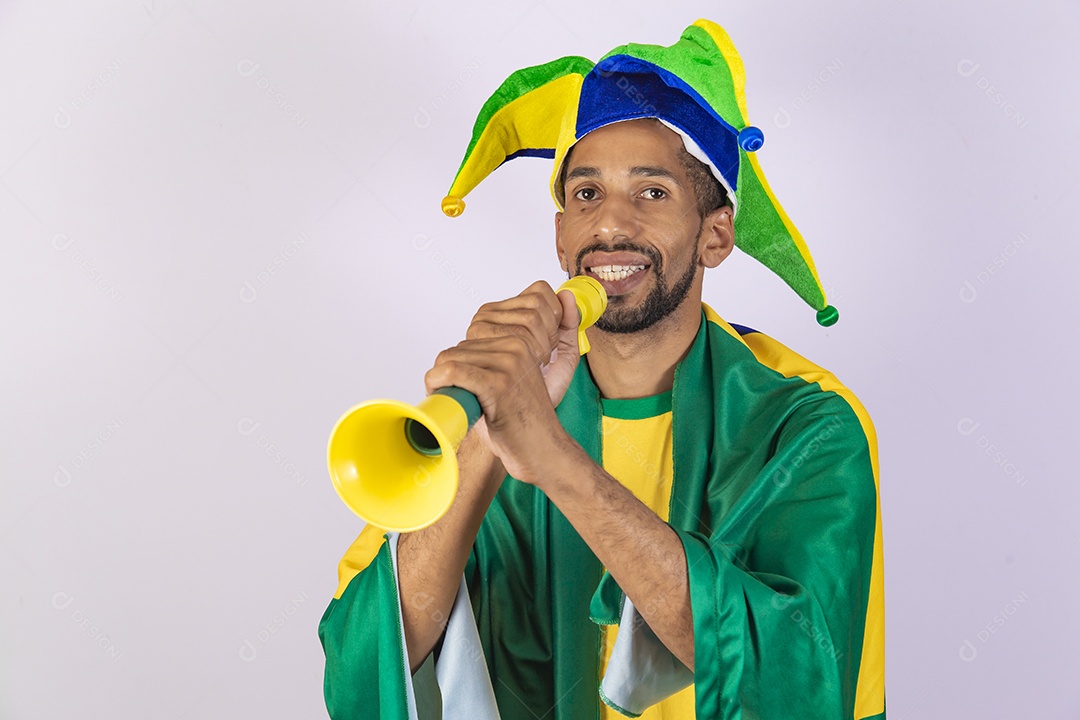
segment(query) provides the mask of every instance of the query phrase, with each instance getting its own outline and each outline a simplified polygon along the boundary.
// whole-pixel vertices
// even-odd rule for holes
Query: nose
[[[625,239],[633,238],[637,231],[637,210],[632,201],[615,193],[603,199],[594,216],[594,237],[599,241],[610,243]]]

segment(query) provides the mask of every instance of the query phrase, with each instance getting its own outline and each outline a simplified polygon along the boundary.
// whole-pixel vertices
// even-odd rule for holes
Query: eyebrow
[[[679,178],[670,171],[662,167],[650,166],[636,166],[630,169],[630,176],[661,177],[666,178],[678,186],[682,186]]]
[[[565,178],[565,182],[568,182],[579,177],[600,177],[600,172],[598,168],[587,166],[578,166],[569,172]]]
[[[634,166],[629,170],[629,175],[633,176],[656,177],[666,178],[678,186],[682,185],[678,177],[668,170],[664,168],[656,166]],[[580,177],[597,178],[603,176],[598,168],[591,166],[579,166],[570,171],[564,181],[568,183],[572,180]]]

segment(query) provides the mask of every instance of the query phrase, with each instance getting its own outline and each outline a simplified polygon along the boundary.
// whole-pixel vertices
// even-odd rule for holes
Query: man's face
[[[680,136],[653,119],[617,122],[591,132],[574,145],[565,170],[565,211],[556,215],[556,243],[561,264],[570,276],[586,274],[600,280],[609,297],[608,307],[596,326],[612,333],[633,333],[649,328],[675,311],[695,288],[695,297],[700,297],[702,223],[691,184],[678,157],[683,145]],[[708,266],[715,265],[711,247]]]

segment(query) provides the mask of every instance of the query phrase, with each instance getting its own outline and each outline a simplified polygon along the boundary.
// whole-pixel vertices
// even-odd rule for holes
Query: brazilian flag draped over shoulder
[[[687,557],[693,619],[695,669],[691,674],[648,632],[628,600],[560,511],[536,488],[507,477],[486,515],[469,560],[438,656],[410,678],[405,654],[396,577],[395,534],[366,527],[340,564],[340,587],[320,622],[319,633],[326,655],[325,698],[333,720],[402,720],[438,716],[470,718],[597,720],[602,701],[632,717],[692,682],[697,718],[884,718],[884,611],[876,439],[870,419],[857,399],[831,375],[760,332],[728,324],[703,304],[702,325],[686,357],[677,366],[672,396],[673,482],[668,522],[680,537]],[[584,357],[557,412],[564,427],[597,463],[603,456],[599,395]],[[604,678],[599,676],[600,623],[615,620],[640,630],[620,635]]]

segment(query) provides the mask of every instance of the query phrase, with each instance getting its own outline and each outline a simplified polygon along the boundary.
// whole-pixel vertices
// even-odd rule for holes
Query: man
[[[579,361],[576,311],[571,297],[537,281],[514,298],[481,306],[461,343],[441,353],[424,380],[429,391],[454,384],[477,395],[485,416],[462,442],[460,488],[452,508],[435,525],[399,536],[368,526],[341,563],[341,586],[319,626],[327,658],[326,697],[332,717],[409,717],[441,698],[444,714],[468,712],[471,717],[817,718],[884,718],[883,629],[875,438],[869,419],[857,400],[834,377],[760,333],[728,324],[701,302],[704,270],[721,264],[737,243],[737,211],[767,223],[761,200],[752,183],[739,171],[752,131],[737,130],[742,154],[694,129],[697,99],[677,82],[719,56],[735,78],[730,42],[718,25],[698,20],[672,49],[625,45],[582,73],[572,62],[512,79],[489,102],[521,112],[521,97],[546,92],[572,74],[575,128],[561,121],[555,146],[556,251],[564,272],[597,277],[609,295],[608,309],[588,334],[592,351]],[[486,149],[480,122],[445,209],[456,215],[472,182],[524,148]],[[527,139],[530,125],[517,119],[515,137]],[[819,320],[834,321],[821,294]],[[650,85],[647,61],[665,85]],[[781,242],[773,235],[760,255]],[[514,97],[498,97],[511,84]]]

